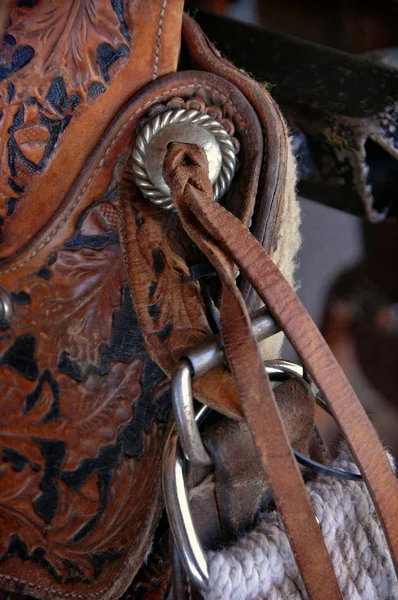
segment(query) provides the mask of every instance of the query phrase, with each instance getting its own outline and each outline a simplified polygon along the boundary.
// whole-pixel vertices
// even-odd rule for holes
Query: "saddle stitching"
[[[160,51],[161,41],[163,30],[164,17],[167,5],[168,0],[163,0],[161,7],[161,12],[160,12],[158,28],[156,38],[155,54],[154,61],[154,67],[152,79],[153,80],[157,79],[158,73],[159,55]]]
[[[5,274],[12,272],[25,265],[45,247],[56,235],[70,217],[79,202],[104,164],[109,154],[120,137],[131,121],[148,108],[152,104],[158,101],[168,94],[188,89],[200,88],[212,91],[216,90],[217,92],[226,96],[226,92],[220,90],[214,86],[202,85],[195,83],[171,88],[158,95],[150,100],[132,114],[110,143],[98,165],[82,190],[76,199],[72,204],[67,213],[62,221],[56,225],[46,239],[27,257],[24,260],[9,268],[4,270],[0,270],[0,273]],[[247,129],[247,122],[236,112],[235,116],[237,123],[245,125],[245,132]],[[232,100],[229,98],[232,104]]]

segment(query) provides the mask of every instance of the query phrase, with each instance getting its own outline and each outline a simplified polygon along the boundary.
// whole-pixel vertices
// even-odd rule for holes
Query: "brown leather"
[[[102,2],[97,13],[93,0],[65,0],[57,7],[41,1],[35,7],[19,7],[17,0],[13,0],[11,8],[11,24],[4,39],[2,54],[10,73],[2,83],[0,108],[4,111],[2,121],[3,128],[1,166],[2,170],[1,213],[5,220],[0,241],[0,259],[10,258],[23,249],[45,227],[49,226],[91,154],[117,112],[129,98],[146,84],[162,75],[176,70],[180,44],[183,0],[153,0],[146,2],[110,3]],[[7,216],[10,196],[17,205],[11,215]],[[55,140],[50,138],[53,129],[60,130]],[[7,89],[14,90],[12,99]]]
[[[293,454],[258,347],[252,332],[250,319],[243,299],[235,283],[232,264],[214,240],[208,221],[209,214],[220,211],[229,215],[228,211],[213,201],[212,185],[208,175],[208,167],[205,153],[200,147],[177,143],[171,146],[164,160],[164,177],[170,188],[172,197],[185,230],[206,256],[216,269],[222,283],[222,292],[220,304],[220,317],[224,350],[238,389],[244,413],[286,531],[309,598],[338,600],[341,596],[334,571],[299,469]],[[228,237],[228,229],[224,235],[233,243],[240,243],[240,239]],[[240,249],[245,257],[247,248],[244,244]],[[217,231],[217,220],[212,226]],[[238,221],[245,232],[246,228]]]
[[[225,205],[248,226],[251,220],[251,229],[267,250],[272,250],[278,236],[286,186],[286,164],[278,157],[287,155],[288,133],[279,111],[267,90],[234,67],[219,58],[195,22],[184,14],[183,36],[184,40],[183,55],[184,65],[199,67],[201,72],[184,71],[164,80],[174,89],[175,99],[170,95],[167,107],[186,105],[198,108],[202,102],[201,109],[217,112],[221,107],[221,120],[232,122],[233,132],[239,139],[241,149],[238,158],[240,162],[232,189],[225,199]],[[141,196],[135,185],[127,164],[120,189],[120,228],[129,283],[140,326],[146,341],[147,351],[168,375],[172,374],[177,360],[186,349],[202,340],[210,333],[198,285],[189,280],[189,266],[199,260],[182,232],[175,214],[159,211]],[[195,397],[228,415],[242,418],[241,404],[233,381],[225,366],[194,382]],[[248,282],[242,281],[242,290],[250,311],[258,305],[258,297]],[[219,400],[218,388],[224,389],[222,403]],[[182,81],[187,83],[185,90],[181,85]]]
[[[88,586],[94,591],[113,584],[110,594],[116,594],[133,576],[150,541],[159,513],[158,465],[166,432],[164,386],[161,373],[146,355],[128,293],[116,233],[115,200],[120,171],[139,122],[155,104],[168,103],[180,95],[219,113],[240,131],[242,176],[237,181],[229,200],[231,209],[248,223],[253,211],[254,189],[260,185],[262,130],[244,99],[235,111],[221,79],[219,94],[210,75],[186,72],[160,79],[130,98],[109,124],[126,95],[135,93],[135,78],[117,77],[120,71],[126,74],[137,54],[131,51],[112,63],[103,95],[87,97],[74,110],[64,107],[62,82],[44,81],[43,107],[34,112],[21,91],[12,106],[3,106],[8,119],[15,119],[14,108],[27,110],[12,132],[4,131],[5,147],[10,148],[14,137],[22,144],[17,153],[15,182],[22,190],[17,195],[13,214],[8,216],[3,227],[4,241],[13,227],[31,226],[26,236],[20,238],[21,247],[11,256],[0,261],[1,283],[12,292],[17,307],[14,322],[1,338],[2,378],[2,430],[6,429],[5,484],[0,492],[5,524],[0,569],[1,585],[13,589],[24,589],[38,597],[67,593],[85,594]],[[81,516],[63,522],[60,515],[60,533],[37,516],[34,501],[42,496],[42,470],[31,473],[32,466],[43,468],[46,457],[30,435],[67,444],[68,455],[53,479],[60,500],[70,490],[63,470],[75,473],[82,463],[90,465],[90,478],[67,499],[73,514],[77,515],[89,489],[92,514],[80,518],[87,523],[101,504],[96,484],[103,481],[98,458],[103,447],[113,445],[120,429],[128,429],[129,445],[113,473],[119,473],[134,464],[134,473],[120,485],[113,477],[106,508],[87,538],[54,548],[53,538],[64,535],[68,541]],[[165,72],[171,59],[176,63],[179,19],[172,14],[181,4],[169,1],[162,22],[168,22],[168,34],[159,29],[163,5],[158,3],[157,19],[149,19],[157,31],[152,63],[160,47],[159,73]],[[48,147],[41,117],[52,110],[68,118],[54,148]],[[218,382],[231,392],[232,413],[240,411],[239,399],[229,373],[223,369]],[[91,117],[102,98],[108,98],[114,110],[102,112],[102,127],[91,127]],[[13,22],[22,32],[24,19],[45,9],[43,2],[33,9],[21,9]],[[129,28],[151,9],[130,5],[126,20]],[[38,50],[34,58],[10,77],[29,83],[24,71],[40,59]],[[98,43],[108,43],[99,19],[87,38],[89,50],[91,35],[99,35]],[[61,71],[68,98],[73,92],[68,68]],[[41,228],[43,198],[52,216]],[[57,573],[51,571],[55,549],[62,558]],[[207,323],[193,312],[194,322],[208,332]],[[46,547],[42,561],[32,555],[33,549]],[[96,132],[94,150],[82,139]],[[116,504],[124,507],[113,530]],[[55,66],[65,53],[60,48],[52,57]],[[124,553],[119,558],[102,552],[111,548]],[[93,569],[93,561],[105,560],[103,571]],[[14,28],[8,33],[17,39],[17,50],[23,42]],[[78,136],[72,128],[75,117],[81,126]],[[55,415],[59,400],[61,419],[48,422]],[[45,49],[41,38],[35,41],[41,53]],[[3,170],[7,170],[7,154],[3,154]],[[8,513],[16,510],[17,517],[10,521]],[[25,355],[20,367],[14,359]],[[5,257],[11,246],[2,245]],[[80,72],[85,73],[86,62],[82,61]],[[149,65],[138,61],[138,70]],[[29,436],[20,438],[21,427]],[[74,581],[65,582],[71,571]],[[86,407],[82,416],[76,408]],[[30,476],[31,488],[24,485]],[[93,573],[97,581],[88,583]],[[30,397],[29,410],[23,410]],[[150,66],[147,78],[154,75]]]
[[[252,529],[264,507],[264,501],[271,492],[247,423],[225,418],[203,432],[202,437],[203,442],[212,459],[212,466],[209,472],[204,474],[199,471],[197,475],[199,479],[190,490],[190,506],[196,528],[205,549],[213,549],[232,542],[244,532]],[[292,379],[275,388],[275,397],[291,446],[307,455],[314,422],[314,397],[307,387]],[[190,469],[194,472],[191,476],[195,478],[195,469]]]
[[[12,22],[4,41],[2,57],[2,145],[2,213],[14,211],[4,215],[3,237],[0,243],[0,282],[12,295],[16,313],[10,327],[0,331],[0,587],[41,598],[119,598],[137,572],[150,547],[161,509],[159,470],[170,410],[165,376],[146,354],[129,294],[119,243],[117,224],[117,182],[137,120],[153,102],[162,101],[156,87],[159,75],[176,68],[179,51],[182,2],[178,0],[100,4],[83,1],[55,3],[38,2],[34,8],[11,6]],[[135,92],[154,77],[152,96]],[[96,62],[100,46],[105,53],[103,61]]]
[[[145,337],[147,352],[170,377],[173,373],[177,360],[189,348],[204,340],[211,332],[207,320],[198,284],[190,280],[189,266],[199,260],[179,222],[178,218],[174,212],[161,211],[141,196],[134,183],[130,168],[127,162],[122,178],[119,195],[119,207],[120,230],[130,288],[140,326]],[[254,199],[258,190],[262,156],[262,137],[260,125],[253,110],[242,94],[231,84],[209,73],[185,71],[162,79],[165,109],[177,104],[176,93],[179,97],[179,107],[183,101],[187,107],[200,106],[214,115],[218,113],[224,123],[227,118],[230,129],[240,140],[240,165],[228,202],[229,208],[248,225],[254,209]],[[218,409],[219,386],[223,388],[225,401],[224,412],[230,415],[241,415],[240,403],[233,381],[226,367],[221,367],[194,384],[196,397]]]
[[[254,286],[287,335],[320,389],[342,431],[363,475],[380,516],[395,565],[398,557],[398,482],[375,431],[336,360],[298,298],[260,245],[235,217],[218,204],[213,202],[208,183],[206,159],[198,148],[194,154],[189,146],[175,145],[165,159],[165,173],[173,186],[174,196],[186,229],[194,223],[205,237],[203,241],[195,231],[196,242],[201,244],[202,249],[211,248],[213,262],[216,251],[218,257],[220,250],[242,270]],[[231,336],[225,343],[227,354],[229,343],[233,351],[242,352],[243,344],[241,331],[236,327],[231,327]],[[190,182],[189,166],[178,166],[178,158],[189,152],[196,165]],[[232,320],[223,321],[223,334],[225,339],[225,328]],[[221,312],[227,308],[226,302],[221,308]],[[243,353],[238,360],[246,360]],[[232,303],[232,292],[227,299]],[[243,368],[241,378],[246,374]],[[254,437],[262,434],[259,430]]]
[[[0,565],[0,585],[10,589],[24,589],[38,597],[47,597],[56,591],[62,597],[62,588],[84,595],[88,587],[101,589],[113,584],[115,593],[131,579],[147,549],[157,521],[160,507],[159,463],[166,432],[167,398],[164,394],[166,385],[161,372],[147,356],[129,295],[118,242],[116,219],[117,183],[140,119],[155,105],[168,102],[180,93],[188,99],[203,92],[200,73],[180,73],[156,80],[127,102],[103,135],[49,228],[43,230],[35,242],[1,266],[1,283],[13,293],[17,311],[12,325],[0,338],[2,389],[0,422],[6,439],[2,447],[22,454],[22,463],[9,461],[3,464],[7,478],[0,491],[2,502],[0,517],[6,523]],[[48,531],[48,526],[35,512],[33,501],[41,496],[42,470],[32,472],[24,457],[43,468],[45,459],[33,437],[54,439],[67,445],[69,455],[54,478],[59,494],[69,494],[69,485],[63,483],[64,470],[75,472],[84,459],[90,461],[91,479],[68,498],[71,510],[87,502],[86,489],[90,489],[91,515],[68,520],[66,528],[60,515],[60,533]],[[66,539],[99,508],[98,478],[101,472],[95,459],[103,447],[114,445],[120,429],[128,431],[128,445],[113,473],[126,472],[134,465],[133,473],[119,485],[119,478],[111,478],[111,489],[105,510],[88,537],[60,548],[57,552],[69,551],[66,559],[83,569],[83,575],[75,574],[73,582],[62,583],[68,575],[68,564],[54,576],[43,563],[18,558],[25,548],[19,543],[10,547],[15,557],[8,556],[12,535],[17,535],[27,546],[28,555],[46,545],[46,558],[52,566],[54,553],[53,536],[64,535]],[[93,559],[108,544],[124,555],[105,563],[103,571],[95,574],[96,582],[84,583],[94,574]],[[235,413],[240,410],[239,399],[228,371],[224,369],[220,384],[228,378]],[[43,423],[53,405],[57,406],[58,398],[61,409],[61,420]],[[260,174],[260,163],[254,161],[255,150],[245,153],[253,165],[247,174]],[[26,356],[19,371],[9,361],[19,355]],[[122,505],[117,528],[113,528],[116,505]],[[31,411],[23,412],[27,397],[33,398]],[[213,105],[217,98],[217,90],[211,90],[208,97]],[[196,323],[202,322],[207,333],[208,327],[200,312]],[[227,110],[231,110],[227,97],[220,96]],[[29,379],[23,374],[33,364]],[[18,516],[12,520],[8,518],[10,510]],[[31,489],[24,484],[29,476]],[[243,180],[239,190],[250,180]],[[199,293],[195,291],[202,312]],[[21,429],[29,435],[20,437]],[[109,533],[104,542],[103,531]]]
[[[142,280],[129,275],[143,332],[141,336],[126,281],[117,232],[117,186],[131,154],[131,141],[152,109],[158,111],[183,102],[214,113],[241,143],[240,168],[225,204],[246,226],[253,216],[252,230],[269,251],[277,238],[285,185],[286,127],[268,93],[216,55],[195,24],[186,18],[184,29],[184,62],[211,73],[185,72],[160,78],[178,66],[182,0],[98,3],[84,0],[21,7],[13,0],[11,22],[2,49],[2,134],[0,214],[4,219],[0,249],[0,281],[11,293],[17,310],[11,327],[0,334],[0,437],[2,453],[0,499],[0,586],[42,598],[117,598],[136,574],[150,545],[161,509],[159,465],[168,425],[167,381],[145,350],[169,373],[181,349],[209,335],[198,286],[188,280],[188,267],[199,258],[180,228],[173,231],[178,219],[160,216],[138,197],[131,182],[122,209],[123,225],[138,236],[137,261],[126,265],[142,271]],[[242,419],[239,396],[228,369],[221,368],[195,384],[198,397]],[[147,598],[167,595],[168,574],[162,571],[158,590],[147,589]],[[255,307],[257,296],[247,281],[242,289],[250,307]]]
[[[262,175],[258,191],[253,219],[250,230],[267,252],[276,246],[285,196],[286,191],[288,131],[279,109],[268,90],[224,58],[207,38],[197,23],[189,15],[184,14],[182,31],[183,41],[183,50],[189,53],[191,68],[212,72],[228,81],[243,93],[255,111],[262,126],[264,150],[262,168]],[[254,310],[259,304],[259,299],[256,292],[249,282],[244,280],[241,289],[246,303],[250,311]]]

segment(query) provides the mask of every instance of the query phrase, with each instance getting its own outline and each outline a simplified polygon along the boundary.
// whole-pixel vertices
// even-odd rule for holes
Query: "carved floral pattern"
[[[4,37],[0,55],[0,224],[12,214],[30,175],[44,168],[58,140],[68,125],[77,107],[84,101],[92,102],[100,94],[104,92],[115,70],[121,67],[130,50],[130,32],[125,20],[123,0],[110,0],[101,3],[101,11],[97,10],[96,0],[64,0],[60,2],[40,2],[32,8],[15,3],[11,10],[11,24]],[[32,78],[32,70],[41,75]]]
[[[108,191],[81,215],[74,236],[53,254],[39,272],[23,279],[13,293],[16,312],[12,328],[0,332],[0,562],[12,556],[38,564],[58,583],[76,580],[87,583],[99,577],[106,565],[122,559],[128,551],[136,529],[147,512],[169,412],[169,404],[165,380],[157,366],[147,358],[125,279],[116,226],[116,186],[112,183]]]

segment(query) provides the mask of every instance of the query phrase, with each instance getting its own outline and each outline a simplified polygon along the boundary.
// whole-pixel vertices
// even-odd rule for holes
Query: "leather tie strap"
[[[250,233],[234,216],[215,202],[207,203],[198,201],[190,206],[206,230],[240,269],[257,291],[287,336],[322,393],[351,450],[370,492],[382,524],[396,569],[398,565],[398,482],[380,440],[363,407],[353,390],[340,366],[301,302],[267,254]],[[191,194],[194,199],[202,199],[197,195]]]
[[[216,242],[208,233],[200,216],[201,208],[214,205],[211,183],[207,175],[207,162],[202,150],[195,146],[174,144],[169,151],[164,164],[164,174],[185,230],[216,268],[222,282],[222,291],[220,315],[225,352],[239,391],[246,419],[249,425],[292,547],[308,596],[313,599],[336,600],[341,598],[337,580],[299,470],[296,462],[255,340],[252,334],[250,320],[243,298],[235,284],[233,264]]]
[[[212,262],[223,253],[236,264],[257,291],[283,329],[322,393],[351,450],[370,492],[382,524],[396,569],[398,564],[398,482],[381,443],[360,402],[321,334],[296,295],[264,250],[245,227],[229,212],[212,200],[208,181],[206,160],[200,150],[191,146],[178,144],[170,151],[164,166],[175,201],[184,225],[197,224],[197,239],[202,231],[201,246]],[[245,342],[235,323],[230,325],[224,335],[231,329],[231,337],[227,342],[236,348],[236,354],[241,349],[246,353]],[[263,428],[270,421],[268,412],[260,430],[256,424],[249,423],[255,436],[260,435],[257,445],[267,445]],[[304,555],[296,558],[307,586],[313,564],[306,564],[303,571],[303,563],[306,559]],[[178,160],[186,155],[194,166],[178,167]],[[255,378],[251,356],[247,369],[252,374],[251,383],[255,384]],[[298,538],[291,544],[296,554],[301,544]],[[300,494],[298,487],[293,499],[297,509]],[[284,512],[295,507],[288,505],[285,499]],[[286,477],[286,463],[282,479]],[[228,326],[224,317],[223,326]],[[267,430],[267,437],[273,433]],[[327,597],[323,588],[323,598]],[[268,472],[271,467],[266,463]],[[290,529],[289,537],[294,533]]]

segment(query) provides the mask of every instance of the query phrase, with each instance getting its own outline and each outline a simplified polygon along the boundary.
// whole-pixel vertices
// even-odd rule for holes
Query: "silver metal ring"
[[[207,466],[212,462],[203,444],[197,425],[193,401],[192,386],[192,379],[201,376],[213,368],[222,364],[225,358],[223,349],[221,335],[214,335],[203,343],[189,350],[180,360],[171,381],[171,394],[175,418],[182,450],[186,459],[193,464]],[[266,309],[262,307],[251,316],[253,334],[258,342],[270,337],[279,331],[280,329]]]
[[[295,363],[281,359],[276,359],[272,360],[268,360],[264,361],[266,371],[272,381],[283,381],[292,377],[298,379],[302,380],[306,383],[303,377],[303,367]]]
[[[185,570],[197,587],[203,590],[207,590],[209,577],[206,555],[197,534],[190,509],[188,492],[185,482],[185,474],[186,460],[182,453],[178,440],[177,428],[173,427],[165,446],[162,463],[162,480],[164,500],[171,530],[179,556]]]
[[[192,386],[191,367],[187,360],[181,360],[177,367],[171,382],[171,391],[175,418],[181,445],[185,458],[193,464],[207,466],[212,464],[211,459],[206,450],[202,442],[196,419],[193,401]]]
[[[4,287],[0,286],[0,323],[8,325],[11,323],[14,313],[14,307],[12,299],[9,293]]]
[[[231,137],[219,122],[208,115],[195,110],[181,109],[168,111],[158,115],[146,124],[137,138],[132,155],[132,168],[136,182],[143,194],[159,207],[166,209],[173,209],[173,205],[170,195],[170,190],[163,177],[163,163],[169,143],[177,141],[199,145],[205,150],[209,165],[209,174],[213,185],[214,199],[219,200],[230,186],[236,167],[236,153]]]
[[[274,380],[283,381],[290,377],[298,379],[299,381],[307,383],[314,394],[315,400],[316,402],[322,409],[333,417],[327,403],[324,399],[321,393],[315,384],[310,375],[303,366],[281,359],[275,359],[273,360],[269,360],[264,362],[268,374],[274,376]]]

